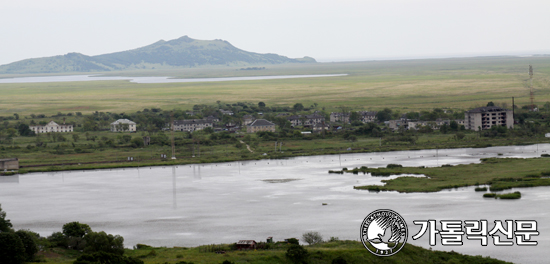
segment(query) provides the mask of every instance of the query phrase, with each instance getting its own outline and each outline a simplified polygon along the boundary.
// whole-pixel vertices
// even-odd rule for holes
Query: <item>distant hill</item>
[[[262,54],[244,51],[235,47],[225,40],[197,40],[184,36],[177,39],[166,41],[162,40],[147,46],[131,50],[94,56],[89,56],[78,53],[71,53],[50,57],[27,59],[0,66],[0,74],[37,73],[91,72],[98,71],[128,70],[139,69],[152,69],[211,66],[238,66],[268,64],[297,63],[316,63],[315,59],[308,57],[293,59],[275,54]]]

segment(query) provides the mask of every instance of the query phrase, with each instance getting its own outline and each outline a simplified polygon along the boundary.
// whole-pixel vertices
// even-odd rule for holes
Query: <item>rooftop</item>
[[[111,125],[124,124],[136,124],[136,123],[130,120],[126,119],[118,119],[118,120],[112,123],[111,124]]]
[[[504,109],[500,107],[496,106],[488,106],[486,107],[479,107],[468,111],[466,112],[473,113],[479,113],[490,112],[494,112],[507,111],[507,109]]]
[[[256,120],[249,125],[250,126],[275,126],[275,124],[271,122],[264,119],[258,119]]]

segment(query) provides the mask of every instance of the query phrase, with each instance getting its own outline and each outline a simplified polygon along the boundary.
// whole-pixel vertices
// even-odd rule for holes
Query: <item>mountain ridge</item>
[[[87,72],[106,71],[114,71],[142,69],[177,68],[188,68],[210,66],[239,66],[288,63],[316,63],[315,59],[308,57],[294,59],[272,53],[261,54],[242,50],[234,46],[227,41],[219,39],[211,40],[201,40],[193,39],[187,36],[166,41],[160,40],[149,45],[129,50],[90,56],[75,52],[49,57],[27,59],[3,65],[0,65],[0,74],[47,73]]]

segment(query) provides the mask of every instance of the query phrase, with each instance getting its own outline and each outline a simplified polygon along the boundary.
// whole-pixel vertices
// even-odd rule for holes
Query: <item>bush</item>
[[[84,238],[85,242],[86,242],[86,246],[84,250],[86,253],[103,252],[115,254],[120,255],[124,255],[123,237],[116,235],[107,234],[103,232],[91,232],[87,234]]]
[[[35,241],[33,236],[34,236],[31,232],[24,230],[18,230],[18,231],[14,233],[20,238],[23,244],[25,251],[25,260],[27,261],[31,261],[34,259],[34,255],[38,252],[38,248]]]
[[[142,147],[144,146],[144,142],[142,138],[137,137],[133,137],[135,138],[132,138],[131,142],[130,142],[132,147],[137,148]]]
[[[496,193],[486,193],[482,196],[485,198],[494,198],[496,197]]]
[[[319,232],[306,232],[308,233],[304,233],[302,237],[303,237],[304,241],[310,245],[315,244],[322,242],[322,237]]]
[[[388,164],[386,168],[402,168],[403,166],[399,164]]]
[[[88,233],[92,231],[88,224],[82,224],[78,222],[71,222],[63,225],[62,230],[64,235],[68,237],[77,237],[81,238],[85,236]]]
[[[47,237],[47,239],[51,244],[52,247],[58,247],[67,248],[68,246],[68,244],[67,239],[63,233],[59,232],[53,232],[51,236]]]
[[[509,193],[505,194],[497,195],[498,198],[503,199],[520,199],[521,197],[521,193],[519,192],[515,192],[513,193]]]
[[[25,248],[23,243],[19,237],[19,236],[12,232],[0,232],[0,263],[7,264],[19,264],[24,262],[26,258]]]
[[[481,191],[487,191],[487,187],[476,187],[475,190],[476,192]]]
[[[334,259],[333,259],[331,263],[334,264],[347,264],[347,261],[342,257],[340,256],[338,257]]]
[[[290,239],[286,239],[286,242],[290,244],[299,245],[299,241],[295,238],[288,238]]]
[[[294,244],[292,244],[287,250],[286,254],[285,255],[291,262],[296,263],[305,263],[307,259],[308,255],[308,251],[302,246]]]

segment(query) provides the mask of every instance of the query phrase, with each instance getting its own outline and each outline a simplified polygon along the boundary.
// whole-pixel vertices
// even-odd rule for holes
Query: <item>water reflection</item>
[[[176,187],[176,166],[172,166],[172,178],[173,196],[173,209],[177,209],[177,201],[176,192],[177,194]]]
[[[7,183],[19,183],[19,175],[14,175],[10,176],[0,176],[0,184]]]

